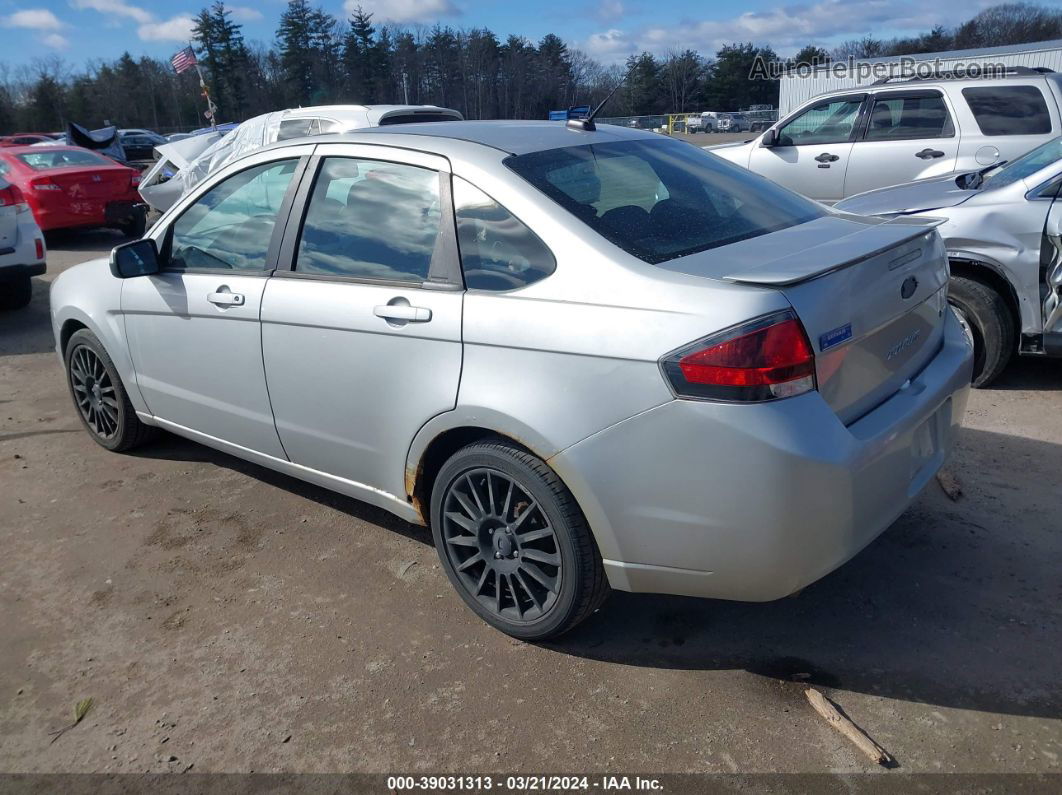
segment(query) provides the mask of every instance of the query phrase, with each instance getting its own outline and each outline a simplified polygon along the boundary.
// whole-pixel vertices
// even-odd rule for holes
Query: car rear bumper
[[[3,250],[0,250],[0,280],[30,276],[34,276],[43,275],[46,271],[46,262],[41,262],[26,264],[17,263],[5,264],[4,261]]]
[[[73,202],[68,205],[36,208],[34,213],[36,221],[42,230],[50,230],[68,228],[106,226],[119,224],[130,220],[135,213],[144,211],[145,205],[139,201],[125,200],[112,200],[104,202]]]
[[[963,416],[971,377],[972,351],[950,311],[941,350],[907,386],[851,425],[845,427],[817,392],[775,402],[743,405],[676,400],[632,417],[561,452],[550,462],[573,491],[594,530],[611,585],[616,589],[764,602],[789,595],[842,565],[895,521],[940,468],[951,449]]]

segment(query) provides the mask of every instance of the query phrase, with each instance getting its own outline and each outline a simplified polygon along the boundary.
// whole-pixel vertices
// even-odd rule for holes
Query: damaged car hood
[[[964,189],[959,186],[967,172],[955,172],[945,175],[865,192],[845,199],[834,205],[837,210],[862,215],[890,215],[909,214],[956,206],[979,194],[976,189]]]

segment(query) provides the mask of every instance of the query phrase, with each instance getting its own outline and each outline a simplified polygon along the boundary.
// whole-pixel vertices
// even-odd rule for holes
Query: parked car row
[[[808,196],[847,212],[944,218],[940,231],[947,245],[952,277],[950,299],[975,345],[975,385],[985,386],[997,378],[1013,354],[1062,356],[1062,272],[1059,268],[1059,135],[1062,131],[1062,74],[1018,67],[1005,76],[991,79],[920,79],[879,82],[859,89],[832,92],[812,99],[749,142],[708,147],[711,152]]]

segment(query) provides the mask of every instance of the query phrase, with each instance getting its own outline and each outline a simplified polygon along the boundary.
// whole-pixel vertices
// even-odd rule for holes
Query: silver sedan
[[[112,451],[128,450],[163,429],[387,509],[410,522],[430,525],[445,572],[464,601],[491,625],[526,640],[556,636],[593,613],[611,589],[766,601],[790,594],[841,565],[892,523],[938,470],[953,444],[968,394],[972,349],[946,306],[947,268],[941,237],[926,223],[838,214],[683,142],[610,125],[587,131],[553,123],[464,122],[406,126],[281,143],[225,166],[165,213],[145,238],[62,274],[51,289],[54,332],[76,410],[93,439]]]
[[[1057,199],[1062,185],[1062,138],[1054,138],[1013,161],[978,171],[956,173],[864,193],[837,204],[837,209],[855,213],[943,219],[938,229],[947,247],[951,270],[950,298],[975,346],[974,385],[986,386],[999,376],[1013,354],[1062,357],[1062,202]]]

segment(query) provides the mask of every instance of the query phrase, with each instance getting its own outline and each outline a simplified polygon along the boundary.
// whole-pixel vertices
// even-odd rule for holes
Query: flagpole
[[[207,85],[197,59],[196,58],[194,65],[199,78],[199,82],[204,96],[205,96],[212,129],[215,133],[217,130],[217,124],[216,120],[217,108],[212,99]],[[188,44],[194,55],[194,49],[190,40]]]

